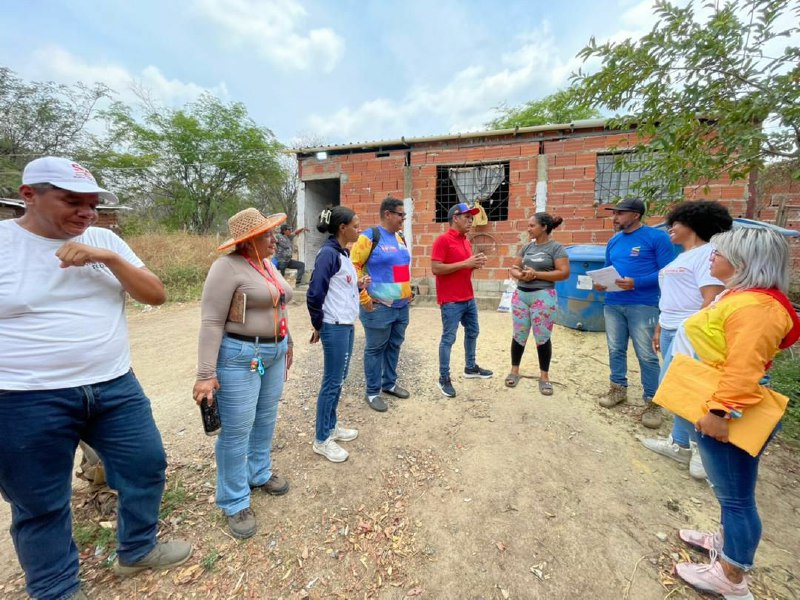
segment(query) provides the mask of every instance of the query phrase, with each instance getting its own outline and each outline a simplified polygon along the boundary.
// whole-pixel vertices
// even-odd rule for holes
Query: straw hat
[[[231,237],[217,248],[218,251],[223,251],[249,239],[262,234],[278,226],[287,219],[287,215],[283,213],[278,213],[266,217],[254,208],[247,208],[237,213],[228,219],[228,225]]]

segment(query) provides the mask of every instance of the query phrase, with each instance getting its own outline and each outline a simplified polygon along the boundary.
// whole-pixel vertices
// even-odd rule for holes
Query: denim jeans
[[[11,505],[12,520],[11,536],[26,577],[28,594],[40,600],[67,597],[78,590],[78,550],[73,540],[70,501],[72,493],[72,472],[76,448],[81,438],[97,451],[103,462],[109,486],[118,492],[118,556],[126,564],[134,563],[150,552],[156,544],[159,509],[165,481],[166,459],[159,432],[154,422],[149,401],[131,371],[124,375],[108,381],[86,386],[38,391],[0,391],[0,402],[6,427],[0,439],[0,493]]]
[[[277,343],[257,345],[224,336],[221,343],[217,363],[217,375],[220,386],[216,396],[221,424],[215,447],[217,470],[216,502],[226,515],[231,516],[250,506],[250,487],[262,485],[268,481],[272,474],[271,449],[278,410],[278,403],[283,390],[286,361],[287,339]],[[264,368],[264,375],[250,371],[251,359],[260,355]]]
[[[675,414],[673,418],[672,436],[673,442],[684,448],[689,448],[691,441],[695,441],[695,434],[694,425],[685,419]],[[659,378],[659,384],[661,383],[672,361],[671,344],[678,330],[673,330],[661,328],[660,339],[660,345],[663,362],[660,369]]]
[[[720,442],[708,436],[697,435],[698,448],[708,477],[721,508],[721,523],[724,533],[724,544],[721,556],[728,562],[742,569],[749,570],[753,565],[755,553],[761,538],[762,524],[757,510],[755,493],[760,457],[769,442],[762,449],[758,457],[753,457],[732,444]],[[781,427],[779,423],[772,435]]]
[[[353,325],[323,323],[320,332],[320,339],[323,345],[324,363],[324,370],[320,389],[317,400],[315,440],[322,443],[329,437],[336,426],[337,420],[336,413],[343,385],[348,373],[354,342],[354,333],[355,329]]]
[[[640,365],[641,377],[645,400],[649,401],[655,394],[657,388],[660,370],[658,357],[652,347],[652,340],[659,313],[658,307],[643,305],[605,305],[604,312],[607,340],[609,350],[610,378],[612,383],[627,387],[627,352],[629,339],[633,342],[633,346]]]
[[[376,302],[372,311],[366,311],[362,305],[360,309],[360,318],[365,334],[364,366],[366,385],[366,392],[368,396],[377,395],[381,389],[391,389],[397,382],[397,367],[401,346],[405,337],[405,332],[409,322],[409,305],[399,308],[392,308]]]
[[[465,334],[464,338],[465,364],[466,368],[474,368],[476,363],[476,352],[477,338],[479,334],[479,326],[477,306],[475,299],[468,300],[470,301],[445,303],[440,306],[443,331],[439,346],[439,363],[440,377],[450,377],[450,355],[452,346],[455,342],[459,323],[463,325]]]

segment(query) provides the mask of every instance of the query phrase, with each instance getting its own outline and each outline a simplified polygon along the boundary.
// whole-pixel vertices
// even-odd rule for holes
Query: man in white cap
[[[0,490],[13,509],[11,532],[19,561],[26,574],[27,592],[36,599],[85,598],[78,577],[78,550],[72,537],[70,505],[73,461],[78,442],[83,439],[98,452],[103,461],[109,485],[118,492],[118,574],[127,575],[147,568],[166,568],[183,563],[191,555],[191,544],[182,541],[156,542],[159,509],[165,481],[166,457],[148,400],[133,374],[124,309],[126,293],[139,302],[158,306],[166,300],[164,286],[120,238],[106,229],[93,227],[101,200],[116,203],[117,196],[99,187],[91,173],[75,161],[45,156],[27,164],[19,191],[27,207],[21,219],[0,221],[0,405],[6,427],[0,439]]]

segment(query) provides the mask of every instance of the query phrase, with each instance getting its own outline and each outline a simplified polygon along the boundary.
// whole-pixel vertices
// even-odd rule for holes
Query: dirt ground
[[[608,368],[604,334],[582,333],[558,327],[554,333],[553,397],[540,396],[534,378],[524,378],[514,390],[502,386],[509,365],[510,315],[481,311],[478,362],[496,373],[492,380],[464,380],[461,334],[451,357],[457,398],[444,398],[436,387],[438,340],[441,328],[438,308],[428,305],[414,306],[400,365],[401,383],[413,393],[409,400],[392,400],[388,413],[375,413],[363,402],[362,329],[357,325],[356,352],[339,411],[342,424],[360,429],[359,439],[346,445],[352,456],[336,466],[311,452],[316,397],[322,369],[322,348],[305,343],[311,330],[304,305],[292,307],[295,359],[281,406],[273,453],[275,469],[291,481],[291,493],[281,497],[253,496],[260,532],[242,543],[231,538],[211,501],[214,485],[213,440],[203,435],[198,411],[191,399],[200,306],[188,303],[145,312],[131,311],[130,326],[135,369],[149,396],[171,460],[161,535],[193,539],[194,557],[180,569],[119,581],[109,571],[109,548],[96,540],[82,544],[82,573],[90,598],[521,598],[659,599],[700,597],[670,576],[673,561],[702,558],[682,546],[676,536],[677,527],[715,528],[719,510],[708,485],[690,479],[685,469],[644,449],[635,437],[647,433],[637,421],[641,392],[635,360],[631,359],[629,403],[611,411],[597,407],[597,398],[607,387]],[[775,442],[763,460],[758,492],[764,531],[753,588],[758,598],[800,598],[800,463],[797,452]],[[0,536],[0,597],[23,597],[23,580],[7,533]],[[76,482],[75,515],[81,526],[111,527],[88,503],[85,483]],[[522,374],[535,375],[535,352],[524,357]],[[8,529],[8,505],[1,503],[0,528]]]

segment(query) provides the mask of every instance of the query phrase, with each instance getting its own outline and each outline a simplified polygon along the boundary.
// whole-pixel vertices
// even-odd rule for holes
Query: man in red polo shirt
[[[474,215],[479,212],[479,208],[471,208],[465,203],[460,203],[450,208],[448,215],[450,229],[437,238],[433,245],[431,259],[432,272],[436,277],[437,301],[441,308],[443,331],[439,347],[440,376],[438,385],[443,394],[449,398],[457,395],[450,378],[450,352],[456,338],[459,323],[463,324],[465,331],[464,343],[466,364],[464,372],[464,378],[489,378],[493,375],[492,371],[480,368],[476,362],[476,347],[479,331],[478,314],[471,279],[473,270],[483,267],[487,259],[483,253],[473,255],[471,245],[465,234],[471,230]]]

